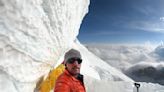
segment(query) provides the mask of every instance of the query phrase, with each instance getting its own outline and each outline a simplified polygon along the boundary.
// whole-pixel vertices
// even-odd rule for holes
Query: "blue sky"
[[[164,41],[164,0],[90,0],[89,12],[85,17],[83,21],[81,26],[80,31],[78,38],[82,43],[132,43],[141,43],[141,44],[146,42],[157,43],[161,41]]]

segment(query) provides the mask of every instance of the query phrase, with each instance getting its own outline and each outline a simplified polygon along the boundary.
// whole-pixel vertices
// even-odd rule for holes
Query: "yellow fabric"
[[[40,92],[50,92],[50,90],[52,90],[55,86],[55,84],[56,80],[61,73],[63,73],[63,72],[65,68],[64,64],[60,64],[58,67],[50,71],[50,72],[46,79],[44,80],[43,81],[40,86],[39,91]]]

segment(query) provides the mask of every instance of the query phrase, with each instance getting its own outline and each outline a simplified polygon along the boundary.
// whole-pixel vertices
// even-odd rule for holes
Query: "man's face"
[[[81,64],[82,60],[79,58],[72,58],[68,60],[66,64],[66,67],[69,72],[70,73],[74,76],[77,76],[80,72]]]

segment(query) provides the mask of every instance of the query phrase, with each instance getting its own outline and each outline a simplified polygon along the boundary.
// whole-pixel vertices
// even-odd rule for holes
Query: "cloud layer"
[[[93,44],[95,45],[87,45],[87,48],[96,55],[98,56],[112,66],[117,67],[115,68],[119,69],[127,75],[136,81],[150,82],[154,83],[158,83],[164,85],[164,73],[163,75],[164,69],[164,62],[163,64],[164,58],[164,46],[163,44],[156,47],[152,45],[131,45],[97,45]]]

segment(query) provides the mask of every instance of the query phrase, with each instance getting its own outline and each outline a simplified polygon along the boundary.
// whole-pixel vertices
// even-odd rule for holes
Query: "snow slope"
[[[81,71],[84,74],[97,79],[100,80],[116,81],[126,81],[133,82],[133,80],[128,77],[121,72],[117,70],[118,69],[112,67],[108,64],[90,52],[81,44],[77,41],[76,41],[73,46],[73,48],[77,49],[81,52],[83,60]]]

